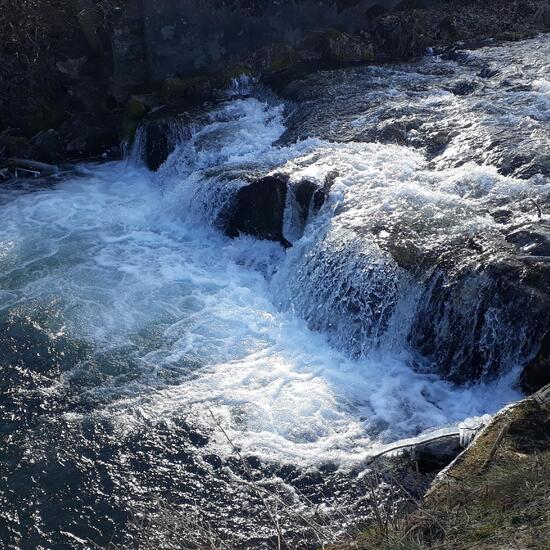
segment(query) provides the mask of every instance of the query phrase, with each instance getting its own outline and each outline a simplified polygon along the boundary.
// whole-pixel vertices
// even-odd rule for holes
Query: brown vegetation
[[[425,497],[420,507],[413,513],[385,524],[378,521],[367,527],[357,540],[342,546],[337,549],[424,550],[428,549],[449,550],[493,550],[513,548],[528,548],[546,550],[550,548],[550,410],[547,404],[530,399],[500,413],[495,420],[451,466],[439,479]]]

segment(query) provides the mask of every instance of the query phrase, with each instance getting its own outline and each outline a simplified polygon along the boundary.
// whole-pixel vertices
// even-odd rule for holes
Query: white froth
[[[213,113],[211,122],[178,148],[158,175],[120,163],[88,167],[83,174],[47,190],[7,197],[3,205],[3,222],[0,232],[0,261],[4,307],[31,300],[56,303],[71,337],[91,343],[99,353],[120,349],[138,365],[142,375],[125,388],[126,397],[107,406],[102,413],[120,421],[119,429],[131,429],[144,420],[170,422],[170,418],[185,416],[208,427],[214,435],[213,445],[230,450],[212,415],[243,450],[273,460],[352,462],[364,458],[385,443],[492,411],[518,396],[511,388],[513,375],[493,384],[456,388],[430,374],[417,373],[410,367],[412,359],[401,338],[411,309],[406,300],[400,302],[393,332],[386,327],[385,344],[355,359],[331,344],[325,333],[312,331],[294,310],[323,307],[322,303],[297,304],[284,288],[296,284],[292,271],[322,243],[321,234],[336,246],[359,246],[356,240],[343,238],[383,211],[390,217],[398,209],[415,220],[431,220],[436,230],[449,231],[449,223],[489,224],[476,206],[489,193],[512,193],[523,184],[497,176],[492,169],[469,166],[435,176],[424,170],[425,161],[419,154],[400,147],[380,145],[325,145],[312,154],[313,141],[285,148],[271,146],[283,131],[281,106],[270,107],[254,99],[236,100]],[[278,245],[245,238],[230,241],[200,219],[216,217],[210,208],[216,195],[222,203],[224,181],[209,169],[251,166],[269,169],[289,161],[295,173],[322,178],[332,168],[345,174],[337,179],[330,202],[287,256]],[[373,283],[373,292],[399,293],[400,284],[410,284],[401,270],[375,249],[365,250],[365,270],[373,262],[384,267],[387,280]],[[115,373],[112,381],[90,392],[120,391],[121,382]],[[177,375],[177,385],[165,385],[165,372]],[[303,287],[302,300],[313,299]],[[230,185],[242,184],[237,175]]]

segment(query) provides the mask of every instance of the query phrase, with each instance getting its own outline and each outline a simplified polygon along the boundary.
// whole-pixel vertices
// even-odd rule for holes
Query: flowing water
[[[471,70],[454,60],[426,59],[398,74],[399,88],[384,89],[385,96],[427,120],[436,116],[451,127],[455,145],[439,158],[413,143],[393,144],[372,140],[337,143],[321,127],[297,143],[288,137],[294,126],[292,107],[265,91],[230,98],[207,115],[156,174],[148,171],[137,159],[81,167],[56,180],[9,183],[0,189],[0,331],[0,469],[0,536],[5,549],[80,549],[113,543],[123,548],[140,547],[136,519],[173,505],[184,518],[199,512],[200,519],[235,547],[273,547],[276,531],[256,487],[278,496],[291,511],[279,521],[296,548],[304,544],[305,535],[291,520],[322,507],[333,535],[369,514],[362,477],[365,459],[387,443],[454,425],[469,417],[492,413],[519,396],[515,383],[526,352],[511,338],[502,375],[458,387],[446,382],[415,350],[408,337],[419,308],[423,279],[393,260],[380,243],[401,227],[413,232],[415,245],[438,252],[457,237],[498,230],[486,210],[504,201],[549,200],[548,174],[499,173],[488,155],[471,156],[468,147],[478,147],[479,130],[460,130],[464,112],[487,125],[487,104],[493,104],[495,125],[511,118],[532,133],[535,157],[547,154],[550,84],[543,76],[550,42],[544,36],[522,44],[482,50],[471,55],[491,60],[501,50],[521,61],[522,90],[498,95],[491,86],[466,99],[434,86],[440,76],[426,67],[452,67],[455,72]],[[295,245],[286,252],[280,245],[246,236],[231,241],[216,227],[219,215],[248,175],[272,170],[320,179],[333,170],[338,174],[326,204],[304,229],[288,212],[284,232]],[[361,69],[361,79],[375,89],[381,80],[395,84],[397,68]],[[376,124],[367,114],[372,102],[352,109],[364,128]],[[422,81],[421,100],[412,105],[399,94],[417,92]],[[357,69],[336,72],[357,82]],[[178,547],[168,532],[164,547]],[[530,209],[517,215],[527,219],[535,215]],[[459,148],[470,162],[457,161]],[[505,332],[492,322],[497,338]]]

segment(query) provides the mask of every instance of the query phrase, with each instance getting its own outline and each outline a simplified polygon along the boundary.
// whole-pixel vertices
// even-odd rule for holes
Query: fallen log
[[[57,166],[44,163],[27,159],[9,158],[1,162],[5,167],[15,171],[19,170],[25,173],[31,174],[37,177],[50,176],[58,173],[61,170]]]

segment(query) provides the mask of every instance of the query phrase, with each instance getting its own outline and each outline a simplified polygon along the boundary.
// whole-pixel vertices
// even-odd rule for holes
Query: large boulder
[[[550,275],[542,266],[515,259],[487,265],[454,273],[442,270],[436,271],[426,286],[409,338],[412,347],[433,363],[441,374],[455,383],[464,383],[487,376],[497,376],[517,365],[521,365],[540,344],[550,324],[550,298],[547,292]],[[534,363],[524,378],[524,385],[532,390],[544,385],[545,364],[542,356],[538,363]]]
[[[281,174],[277,174],[264,177],[240,188],[235,195],[234,206],[226,219],[225,228],[226,234],[231,237],[237,237],[243,234],[252,235],[260,239],[277,241],[286,247],[291,246],[283,234],[283,226],[288,186],[288,176]]]
[[[222,225],[227,235],[234,238],[244,234],[253,236],[260,239],[276,241],[289,248],[294,240],[300,238],[310,217],[317,214],[327,199],[328,194],[336,176],[336,172],[330,172],[323,181],[307,178],[291,182],[289,174],[277,173],[255,179],[250,183],[242,187],[236,192],[228,214],[222,217]],[[285,227],[289,233],[285,235]]]
[[[194,128],[200,126],[205,122],[207,113],[212,109],[214,103],[201,101],[200,99],[189,99],[184,101],[173,103],[158,109],[154,110],[142,120],[141,124],[143,155],[144,161],[150,170],[157,171],[179,144],[186,140],[190,139]]]

